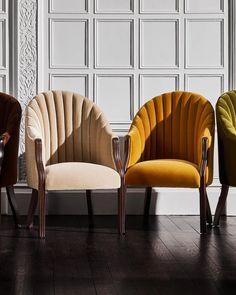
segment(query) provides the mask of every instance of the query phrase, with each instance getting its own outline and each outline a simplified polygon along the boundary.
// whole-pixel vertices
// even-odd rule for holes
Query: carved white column
[[[18,52],[17,61],[18,68],[17,87],[16,91],[17,97],[21,104],[23,111],[23,115],[21,127],[20,132],[20,151],[19,174],[19,179],[24,181],[25,177],[25,159],[24,155],[25,149],[25,136],[24,115],[25,107],[32,98],[37,92],[37,0],[18,0],[17,3],[18,24],[17,37]]]

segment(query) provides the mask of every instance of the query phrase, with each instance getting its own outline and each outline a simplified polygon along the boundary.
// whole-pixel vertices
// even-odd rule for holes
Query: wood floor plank
[[[15,230],[10,217],[3,216],[3,222],[0,229],[0,294],[21,295],[71,295],[75,294],[124,295],[144,295],[148,294],[159,295],[190,295],[204,294],[211,295],[235,295],[236,285],[236,217],[222,218],[220,228],[208,229],[207,234],[199,235],[199,216],[151,216],[144,222],[143,216],[127,216],[127,232],[125,236],[118,236],[116,229],[116,216],[96,216],[94,228],[89,228],[87,216],[47,216],[46,240],[41,241],[37,239],[37,228],[31,232],[25,229]]]

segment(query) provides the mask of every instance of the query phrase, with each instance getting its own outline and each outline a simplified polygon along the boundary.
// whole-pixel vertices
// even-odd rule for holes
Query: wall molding
[[[17,3],[18,26],[17,37],[17,49],[18,73],[16,94],[20,103],[22,107],[23,113],[22,121],[20,129],[20,150],[19,173],[19,179],[24,181],[26,177],[25,172],[25,161],[24,157],[25,147],[24,141],[25,135],[25,128],[24,124],[25,108],[28,103],[37,92],[37,24],[37,0],[18,0]]]

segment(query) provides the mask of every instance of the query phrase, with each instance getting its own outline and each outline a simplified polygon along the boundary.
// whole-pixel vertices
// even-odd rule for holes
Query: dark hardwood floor
[[[64,295],[83,294],[99,294],[103,295],[122,294],[156,294],[160,295],[179,294],[184,295],[209,294],[236,294],[236,217],[223,218],[220,229],[208,230],[207,234],[199,235],[199,216],[150,216],[148,222],[144,223],[142,216],[127,216],[127,233],[125,237],[120,237],[116,232],[116,218],[112,216],[95,216],[94,221],[94,228],[88,228],[88,218],[84,216],[53,216],[47,217],[46,240],[37,240],[37,230],[29,231],[25,229],[15,230],[11,218],[3,215],[0,233],[0,293],[5,295],[12,294],[22,295],[38,294],[42,295],[51,294]]]

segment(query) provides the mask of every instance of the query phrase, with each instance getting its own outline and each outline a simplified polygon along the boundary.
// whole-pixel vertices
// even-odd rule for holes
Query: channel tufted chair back
[[[209,170],[208,183],[212,183],[213,161],[213,145],[212,143],[214,131],[214,110],[210,103],[202,96],[198,94],[188,92],[176,91],[177,92],[166,93],[156,97],[144,104],[138,112],[135,117],[130,128],[129,134],[131,135],[131,150],[128,167],[140,161],[144,161],[158,159],[179,159],[188,161],[200,166],[201,160],[201,151],[202,137],[205,136],[209,139],[208,164]],[[134,133],[135,137],[132,136]]]
[[[111,141],[108,141],[107,132],[112,134],[111,128],[106,118],[97,105],[90,100],[76,93],[61,91],[52,91],[38,94],[29,104],[27,108],[26,121],[27,119],[26,145],[27,149],[26,154],[26,162],[31,163],[35,156],[31,133],[37,132],[43,143],[42,148],[43,161],[45,166],[65,162],[87,162],[105,165],[109,167],[114,168],[113,158],[111,145]],[[37,188],[37,175],[36,166],[27,165],[27,172],[28,180],[32,187]]]
[[[91,190],[96,189],[120,189],[120,176],[116,169],[119,170],[120,165],[118,164],[119,158],[119,144],[118,139],[112,132],[110,125],[99,107],[90,100],[76,93],[58,90],[45,92],[38,95],[31,100],[26,110],[26,162],[27,180],[28,184],[33,190],[28,216],[28,226],[32,227],[33,217],[37,203],[38,194],[40,201],[40,216],[39,237],[45,238],[45,191],[64,190],[86,190],[87,201],[89,214],[92,216]],[[119,211],[120,226],[123,212]],[[121,226],[118,231],[122,231]],[[121,200],[120,194],[118,200]]]
[[[149,215],[150,200],[152,187],[177,187],[200,188],[200,198],[201,232],[206,232],[206,213],[208,216],[208,222],[211,222],[211,215],[206,192],[206,185],[212,184],[213,176],[214,127],[214,110],[209,101],[199,94],[181,91],[174,91],[176,92],[165,93],[152,99],[143,105],[136,115],[132,123],[126,139],[127,165],[125,175],[125,184],[128,186],[139,186],[146,187],[145,215]]]

